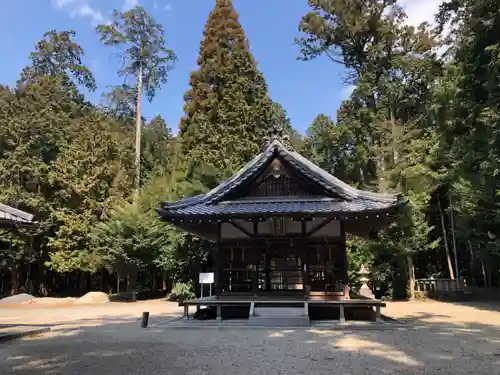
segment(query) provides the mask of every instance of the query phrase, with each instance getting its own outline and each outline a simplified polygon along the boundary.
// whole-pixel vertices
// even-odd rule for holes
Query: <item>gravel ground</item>
[[[458,306],[441,303],[412,303],[387,307],[388,312],[393,311],[409,322],[408,329],[383,330],[335,331],[309,329],[297,330],[263,329],[182,329],[157,328],[141,329],[134,315],[127,313],[98,318],[101,322],[88,327],[84,322],[63,325],[44,335],[0,345],[0,374],[61,374],[70,375],[103,374],[260,374],[430,374],[500,374],[500,313],[489,306]],[[179,312],[172,308],[169,314],[174,316]],[[478,319],[488,317],[487,324]],[[142,309],[144,304],[135,308]]]

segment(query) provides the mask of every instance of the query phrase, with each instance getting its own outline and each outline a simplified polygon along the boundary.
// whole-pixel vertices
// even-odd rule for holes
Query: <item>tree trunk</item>
[[[138,275],[138,271],[136,267],[134,266],[133,265],[129,271],[127,279],[127,292],[131,292],[132,294],[132,300],[136,300],[137,281]]]
[[[18,280],[19,268],[17,264],[17,263],[14,262],[12,266],[11,279],[11,295],[13,295],[17,293],[18,289]]]
[[[167,274],[168,273],[164,272],[162,274],[162,289],[165,293],[167,290]]]
[[[135,199],[137,199],[140,187],[141,160],[141,141],[142,119],[142,87],[143,83],[142,78],[142,65],[140,65],[138,73],[137,90],[137,95],[136,118],[136,127],[135,150],[135,166],[134,195]]]
[[[489,287],[488,283],[488,279],[486,274],[485,265],[484,267],[484,262],[480,259],[482,275],[483,277],[483,284],[485,288],[487,288]]]
[[[473,285],[477,285],[477,282],[474,268],[475,264],[475,259],[472,247],[471,241],[469,240],[467,240],[468,247],[470,256],[469,271],[471,276],[472,282]]]
[[[391,131],[392,139],[392,156],[393,162],[395,165],[398,159],[397,140],[398,136],[397,127],[396,121],[394,113],[394,110],[391,105],[390,112]]]
[[[487,281],[488,288],[491,288],[492,286],[492,274],[493,274],[491,265],[491,261],[489,262],[483,263],[483,265],[485,268],[486,269]]]
[[[86,283],[87,281],[86,276],[87,276],[86,272],[81,271],[80,273],[79,271],[79,287],[78,294],[80,295],[84,295],[86,291]]]
[[[458,272],[458,266],[457,247],[457,243],[455,237],[455,216],[453,212],[453,204],[451,201],[451,195],[448,191],[448,195],[450,199],[450,208],[451,234],[451,238],[453,242],[453,256],[455,259],[455,275],[458,281],[459,278],[460,280],[460,272]]]
[[[152,290],[155,291],[157,290],[157,284],[156,271],[154,267],[151,272],[152,272]]]
[[[445,248],[448,267],[450,279],[454,280],[455,279],[454,274],[450,253],[447,236],[446,227],[444,218],[444,214],[441,206],[439,193],[437,198],[438,202],[438,206],[440,215],[441,226],[442,226],[443,237]]]
[[[28,261],[27,268],[26,276],[24,284],[24,288],[26,293],[33,294],[31,278],[32,264],[30,261]]]
[[[38,286],[37,289],[40,296],[45,297],[48,295],[49,289],[49,284],[52,289],[55,283],[50,284],[50,280],[48,280],[47,269],[44,264],[48,259],[48,253],[40,246],[38,241],[38,249],[39,255],[37,261],[37,282]]]
[[[105,272],[104,268],[102,268],[100,274],[100,291],[104,292],[104,286],[105,276]]]
[[[413,260],[411,255],[407,255],[408,278],[409,283],[410,295],[410,299],[416,298],[415,297],[415,270]]]

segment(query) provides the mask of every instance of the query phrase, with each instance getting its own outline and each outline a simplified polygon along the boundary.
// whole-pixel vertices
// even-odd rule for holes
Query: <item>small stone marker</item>
[[[149,312],[143,312],[142,316],[141,327],[142,328],[147,328],[148,324],[149,316]]]

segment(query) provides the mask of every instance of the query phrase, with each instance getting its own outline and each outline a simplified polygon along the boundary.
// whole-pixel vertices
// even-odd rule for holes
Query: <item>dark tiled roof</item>
[[[0,204],[0,220],[6,222],[10,222],[15,224],[18,223],[31,223],[33,219],[33,215],[1,203]]]
[[[235,175],[207,193],[185,199],[172,203],[162,202],[158,210],[161,216],[165,218],[176,216],[212,216],[256,214],[325,213],[356,213],[368,211],[381,211],[398,206],[401,202],[397,195],[376,193],[358,190],[348,185],[317,166],[296,152],[286,147],[278,140],[273,140],[265,150],[248,163]],[[224,199],[241,186],[248,183],[257,177],[277,155],[282,158],[307,179],[319,185],[327,192],[340,198],[318,199],[311,198],[297,199],[286,197],[279,199],[228,201]]]
[[[264,214],[272,215],[289,214],[331,214],[335,213],[342,214],[353,214],[371,211],[377,212],[386,210],[394,205],[365,199],[358,199],[351,201],[336,199],[289,199],[283,198],[283,200],[249,200],[225,201],[218,204],[202,203],[187,205],[181,207],[169,209],[170,215],[178,217],[187,216],[195,216],[200,217],[207,216],[241,216]]]

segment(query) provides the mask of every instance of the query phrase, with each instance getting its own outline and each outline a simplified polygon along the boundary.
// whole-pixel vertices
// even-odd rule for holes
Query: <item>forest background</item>
[[[353,279],[362,262],[372,269],[372,282],[379,294],[391,298],[412,295],[414,277],[466,278],[469,284],[498,288],[500,265],[499,241],[500,83],[500,11],[493,0],[450,0],[442,3],[433,25],[409,26],[403,9],[396,0],[308,0],[309,11],[301,18],[296,35],[289,36],[304,64],[325,57],[346,69],[345,83],[353,90],[340,106],[334,119],[320,112],[303,135],[295,129],[282,105],[271,98],[264,75],[260,71],[231,0],[217,0],[205,26],[196,69],[191,72],[181,119],[175,135],[160,115],[148,119],[143,115],[142,103],[151,101],[175,71],[178,56],[168,45],[164,27],[142,6],[115,12],[111,21],[96,26],[96,36],[120,63],[118,74],[125,83],[106,87],[103,104],[89,101],[87,96],[98,88],[91,68],[84,64],[84,51],[74,30],[49,30],[36,45],[15,86],[0,86],[0,202],[33,213],[38,224],[33,228],[3,234],[0,255],[0,294],[9,294],[21,291],[42,295],[73,295],[99,289],[107,292],[169,290],[177,283],[189,288],[199,271],[209,268],[213,244],[178,231],[160,220],[153,208],[162,200],[172,201],[211,189],[241,167],[259,151],[260,141],[271,125],[282,125],[290,135],[295,149],[335,176],[358,188],[383,192],[402,192],[410,201],[394,225],[371,241],[349,237],[350,273]]]

